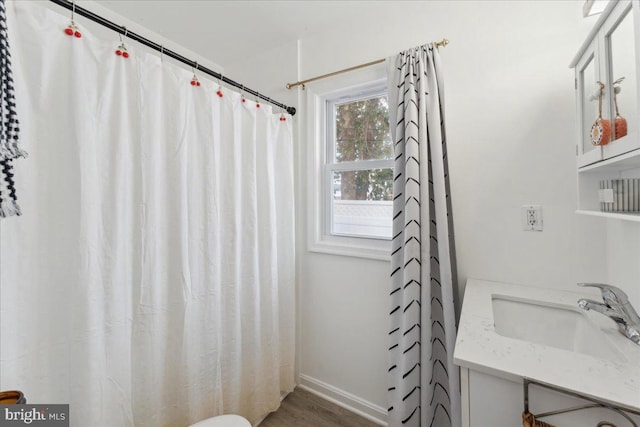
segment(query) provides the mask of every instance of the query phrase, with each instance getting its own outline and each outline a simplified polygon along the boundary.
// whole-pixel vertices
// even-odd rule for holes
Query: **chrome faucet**
[[[594,310],[611,318],[618,326],[620,332],[635,343],[640,345],[640,317],[635,310],[629,301],[628,296],[620,289],[614,286],[604,284],[592,283],[578,283],[578,286],[587,287],[595,287],[600,289],[604,303],[602,303],[588,299],[579,299],[578,306],[586,310]]]

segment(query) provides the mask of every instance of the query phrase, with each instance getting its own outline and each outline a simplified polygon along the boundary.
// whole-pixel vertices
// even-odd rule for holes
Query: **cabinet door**
[[[640,148],[639,110],[638,101],[640,96],[638,56],[638,37],[639,31],[637,27],[639,8],[638,2],[633,2],[629,0],[621,0],[615,7],[602,26],[602,59],[605,65],[607,95],[612,125],[612,141],[603,148],[603,158],[610,158]]]
[[[599,106],[598,99],[599,87],[598,82],[601,74],[598,55],[598,38],[596,38],[585,52],[575,68],[576,76],[578,123],[577,167],[581,167],[602,160],[602,149],[598,146],[594,146],[591,142],[591,127],[599,116]],[[607,118],[606,102],[603,102],[603,117]]]

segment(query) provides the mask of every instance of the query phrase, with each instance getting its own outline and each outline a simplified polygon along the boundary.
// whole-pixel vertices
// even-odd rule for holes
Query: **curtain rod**
[[[116,32],[124,35],[126,31],[126,37],[130,39],[138,42],[146,46],[193,68],[197,68],[198,71],[211,76],[227,84],[259,98],[277,107],[282,108],[292,115],[296,114],[296,108],[285,105],[240,84],[206,67],[202,66],[195,61],[191,60],[148,39],[127,29],[123,26],[118,25],[111,21],[105,18],[79,6],[75,5],[75,13]],[[74,10],[74,4],[68,0],[48,0],[54,3],[69,10]]]
[[[383,58],[377,60],[355,66],[344,69],[330,73],[300,81],[293,83],[287,83],[285,88],[289,89],[301,85],[303,90],[307,89],[306,88],[305,84],[314,81],[341,74],[355,70],[378,64],[383,62],[386,60]],[[433,42],[433,44],[438,50],[440,47],[444,47],[449,44],[449,40],[445,38],[438,42]]]

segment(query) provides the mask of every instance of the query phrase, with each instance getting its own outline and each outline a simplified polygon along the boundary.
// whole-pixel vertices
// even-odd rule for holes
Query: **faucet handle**
[[[606,284],[594,283],[579,283],[576,285],[583,287],[592,287],[599,288],[601,291],[602,297],[605,303],[613,302],[619,304],[624,304],[628,303],[628,296],[624,291],[617,287],[610,285]]]

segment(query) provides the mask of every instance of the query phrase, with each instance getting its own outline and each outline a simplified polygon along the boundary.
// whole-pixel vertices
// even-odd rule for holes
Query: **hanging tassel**
[[[7,189],[2,189],[2,192],[0,194],[0,218],[6,218],[14,215],[13,205],[12,205],[7,197],[6,190]]]
[[[15,88],[12,73],[5,5],[5,1],[0,1],[0,55],[3,59],[0,64],[0,110],[4,112],[0,118],[0,217],[5,217],[22,214],[17,200],[12,163],[13,159],[20,157],[26,157],[27,153],[19,147],[19,139],[20,125],[16,108]],[[79,32],[75,37],[80,37]]]
[[[0,207],[0,216],[4,218],[10,217],[15,215],[15,213],[11,205],[7,202]]]
[[[11,152],[8,147],[9,146],[1,145],[0,146],[0,160],[10,159],[13,157]]]
[[[13,210],[16,216],[21,216],[22,214],[21,208],[20,207],[17,203],[17,201],[12,201],[13,206]]]
[[[0,163],[6,192],[3,192],[2,196],[2,205],[3,215],[0,216],[6,217],[15,215],[19,217],[22,213],[17,201],[16,189],[15,188],[14,175],[11,160],[5,160]]]

